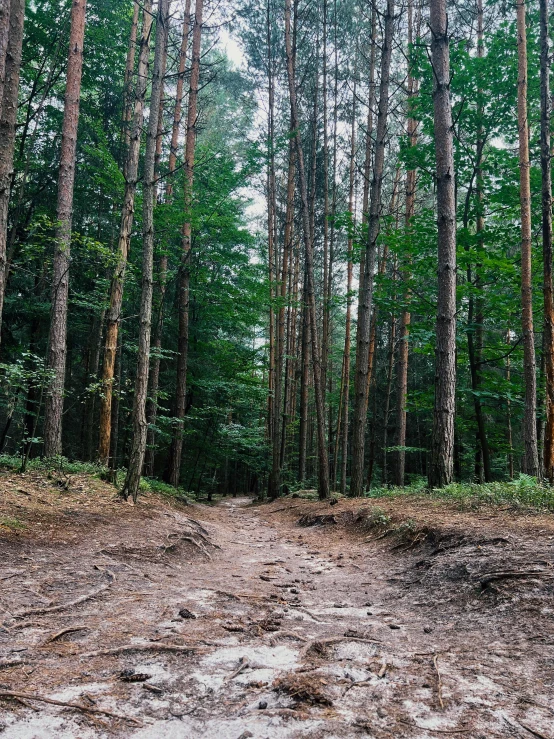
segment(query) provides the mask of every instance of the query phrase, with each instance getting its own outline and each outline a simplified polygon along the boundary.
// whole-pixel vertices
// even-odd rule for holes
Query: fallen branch
[[[82,658],[92,658],[102,656],[117,655],[137,651],[163,651],[179,653],[195,653],[199,652],[199,647],[160,643],[153,643],[151,644],[129,644],[105,650],[101,650],[89,653],[76,655]]]
[[[88,630],[88,627],[84,626],[76,626],[74,627],[69,627],[61,630],[56,633],[47,639],[44,643],[45,645],[55,641],[59,639],[66,634],[75,632],[83,630]]]
[[[437,686],[438,690],[438,696],[441,709],[444,709],[444,703],[442,693],[442,680],[440,671],[438,665],[438,654],[434,654],[433,659],[433,663],[435,670],[437,674],[438,682]]]
[[[306,638],[294,632],[290,631],[286,631],[282,631],[272,632],[268,632],[272,640],[279,638],[286,638],[284,637],[295,639],[304,643],[308,641]]]
[[[266,511],[267,514],[270,515],[277,512],[285,510],[291,510],[300,507],[305,504],[296,504],[298,505],[288,506],[284,506],[270,511]]]
[[[250,667],[250,665],[248,661],[243,657],[242,659],[241,657],[241,663],[239,667],[228,677],[227,676],[226,681],[229,681],[233,679]]]
[[[132,723],[138,726],[142,726],[141,722],[134,718],[115,713],[108,710],[84,706],[78,703],[60,701],[36,694],[10,691],[0,690],[0,698],[12,698],[18,700],[32,700],[46,703],[58,706],[70,708],[87,713],[105,715],[114,718]]]
[[[551,738],[539,732],[538,730],[534,729],[520,721],[516,722],[531,734],[538,739],[549,739]]]
[[[10,659],[12,658],[0,658],[0,669],[3,669],[12,667],[26,664],[24,661],[18,658]]]
[[[503,579],[508,579],[523,578],[537,576],[545,576],[547,577],[552,576],[552,573],[544,570],[536,571],[530,571],[502,571],[485,574],[479,577],[479,582],[482,588],[484,589],[492,582]]]
[[[14,618],[22,618],[34,615],[48,614],[58,612],[73,607],[96,597],[109,589],[115,580],[115,576],[111,571],[107,570],[105,571],[110,575],[111,580],[103,586],[76,599],[67,603],[49,607],[31,609],[14,614]]]

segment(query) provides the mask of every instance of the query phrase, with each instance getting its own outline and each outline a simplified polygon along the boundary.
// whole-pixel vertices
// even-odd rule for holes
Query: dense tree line
[[[63,463],[65,457],[98,463],[116,481],[118,468],[126,469],[122,495],[136,498],[143,473],[191,491],[252,492],[275,497],[291,487],[316,486],[323,499],[333,490],[360,496],[372,484],[445,486],[455,479],[488,482],[523,473],[552,480],[554,476],[554,309],[552,285],[550,22],[547,0],[519,0],[514,8],[501,2],[421,0],[239,0],[230,8],[208,0],[44,0],[0,0],[0,299],[3,400],[1,452],[19,457],[23,468],[37,456]],[[224,51],[228,36],[241,48],[242,63],[233,65]]]

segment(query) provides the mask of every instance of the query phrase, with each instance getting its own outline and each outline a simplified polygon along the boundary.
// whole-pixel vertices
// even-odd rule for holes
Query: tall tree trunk
[[[301,483],[306,480],[307,472],[307,454],[308,420],[309,387],[310,373],[309,357],[310,351],[310,333],[309,310],[307,298],[307,281],[305,273],[304,278],[302,292],[302,334],[300,351],[301,371],[300,393],[299,446],[299,462],[298,479]]]
[[[272,468],[268,478],[268,495],[272,500],[279,495],[280,479],[280,447],[281,363],[279,343],[280,333],[281,309],[278,309],[277,326],[275,322],[275,308],[274,299],[279,294],[278,277],[279,271],[276,238],[276,192],[274,139],[275,133],[274,117],[275,113],[275,86],[272,35],[271,2],[267,0],[266,13],[267,68],[268,76],[268,116],[267,141],[268,153],[267,176],[268,228],[268,268],[270,309],[269,310],[269,385],[268,426],[269,438],[272,448]],[[285,243],[283,255],[285,255],[287,247]],[[290,155],[289,157],[289,174],[290,172]]]
[[[324,201],[323,224],[323,298],[322,345],[321,349],[322,355],[322,377],[323,387],[327,389],[327,382],[330,334],[330,300],[331,296],[329,290],[330,285],[329,240],[329,157],[328,124],[327,75],[327,0],[323,0],[323,33],[322,86],[323,112],[323,179]],[[329,425],[329,434],[332,429]]]
[[[117,249],[117,261],[110,285],[110,302],[106,317],[106,326],[102,374],[102,391],[100,407],[98,461],[105,466],[109,464],[111,428],[111,411],[115,363],[123,298],[124,284],[134,218],[135,195],[137,186],[141,139],[144,117],[144,104],[147,84],[150,41],[152,22],[152,0],[145,0],[143,11],[143,21],[131,133],[124,170],[125,187]]]
[[[289,144],[289,158],[287,180],[287,194],[282,264],[279,289],[279,303],[276,338],[273,416],[272,449],[272,471],[269,477],[268,496],[273,499],[279,496],[281,472],[281,436],[283,421],[286,416],[286,408],[282,402],[282,379],[285,348],[285,317],[287,297],[287,287],[289,279],[289,265],[292,260],[292,248],[294,217],[295,165],[295,151],[291,133],[291,140]]]
[[[338,451],[339,436],[342,440],[341,451],[341,467],[340,490],[342,496],[346,494],[348,451],[349,414],[350,384],[351,324],[352,302],[353,258],[353,230],[355,225],[354,206],[356,138],[356,81],[354,81],[352,104],[351,139],[349,174],[349,193],[348,208],[352,230],[349,235],[347,249],[347,297],[346,318],[340,405],[341,410],[339,421],[342,428],[342,434],[341,438],[337,427],[337,449]],[[335,465],[338,465],[338,454],[334,454],[336,458]]]
[[[287,63],[287,70],[291,115],[291,130],[295,131],[296,158],[299,178],[306,268],[307,298],[311,339],[314,388],[317,420],[318,464],[318,492],[321,499],[328,498],[330,492],[327,442],[325,428],[325,406],[324,389],[322,385],[321,358],[317,332],[313,252],[313,236],[310,223],[307,188],[302,145],[298,123],[295,72],[291,35],[291,0],[285,0],[285,39]]]
[[[102,334],[105,312],[103,309],[99,315],[94,316],[91,329],[89,341],[89,359],[87,371],[87,382],[96,383],[98,374],[101,348],[102,342]],[[84,458],[90,462],[94,459],[95,450],[93,441],[95,424],[94,424],[96,401],[96,393],[87,393],[85,403],[83,417],[83,446]]]
[[[190,14],[191,0],[186,0],[185,5],[178,71],[177,78],[176,93],[169,158],[169,177],[166,192],[166,198],[169,203],[171,201],[173,192],[173,177],[176,167],[179,136],[181,124],[182,110],[182,106],[184,94],[184,79],[185,75],[188,41],[190,30]]]
[[[276,187],[275,176],[274,131],[275,86],[272,54],[272,46],[271,35],[272,31],[271,16],[271,2],[267,0],[266,7],[266,36],[268,60],[268,107],[267,136],[268,156],[267,167],[268,265],[269,295],[269,355],[268,438],[272,444],[278,413],[275,402],[276,362],[275,310],[274,303],[277,274],[277,260],[275,251],[276,215]],[[274,489],[274,477],[273,470],[268,479],[269,497],[275,497],[276,493]]]
[[[124,79],[124,99],[123,120],[122,125],[123,131],[124,151],[126,152],[129,146],[131,138],[131,129],[130,125],[133,113],[133,96],[132,85],[135,65],[136,49],[140,3],[135,0],[133,7],[133,13],[129,38],[127,58]]]
[[[390,412],[390,404],[393,382],[394,360],[396,336],[396,316],[393,314],[390,321],[388,354],[387,381],[385,396],[384,420],[383,425],[383,435],[382,480],[383,486],[387,486],[389,482],[388,473],[388,427]]]
[[[406,306],[401,313],[399,324],[397,372],[396,405],[396,444],[398,450],[395,456],[394,483],[398,486],[403,487],[405,483],[405,463],[406,455],[405,451],[407,430],[407,404],[409,353],[409,335],[411,320],[411,313]],[[417,171],[413,169],[406,172],[405,192],[405,229],[407,237],[411,239],[412,220],[415,214],[415,200],[417,180]],[[414,97],[418,91],[417,83],[412,74],[411,64],[409,62],[408,75],[408,110],[407,131],[409,147],[417,146],[417,121],[413,118],[411,107]],[[408,9],[408,45],[411,53],[414,35],[413,2],[409,0]],[[419,35],[419,29],[420,17],[419,12],[416,21],[416,34]],[[409,270],[403,269],[404,280],[409,278]],[[407,303],[410,297],[409,291],[405,291],[404,299]]]
[[[147,449],[145,457],[145,476],[153,476],[154,470],[156,435],[155,425],[157,417],[159,384],[162,340],[164,317],[164,303],[166,288],[168,260],[166,254],[160,258],[159,273],[159,302],[153,341],[154,356],[152,362],[150,373],[150,389],[146,412],[148,426],[147,439]]]
[[[182,255],[179,276],[178,304],[179,308],[179,326],[175,414],[176,419],[168,463],[168,482],[176,488],[179,484],[183,443],[183,433],[186,404],[187,372],[189,333],[189,295],[192,223],[193,188],[197,117],[197,102],[199,85],[203,0],[196,0],[192,47],[191,73],[187,117],[187,127],[185,147],[185,197],[184,208],[185,218],[182,230]]]
[[[468,323],[470,327],[468,334],[468,349],[472,386],[474,393],[474,403],[477,425],[478,452],[476,456],[476,471],[478,475],[478,479],[488,483],[492,481],[488,440],[486,431],[485,418],[479,393],[481,385],[481,364],[484,340],[484,313],[483,292],[481,280],[481,258],[475,266],[475,298],[471,294],[468,311]],[[476,177],[477,199],[476,233],[477,239],[477,253],[483,253],[483,234],[485,225],[484,216],[484,201],[482,164],[484,144],[484,135],[482,123],[483,110],[482,91],[478,88],[478,137],[476,147]],[[477,58],[484,58],[483,23],[483,7],[482,0],[477,0]],[[471,283],[471,269],[468,265],[468,278]]]
[[[511,416],[511,402],[509,398],[507,400],[507,433],[508,455],[508,471],[509,479],[513,481],[514,475],[514,467],[513,440]],[[506,381],[509,387],[510,386],[511,380],[511,366],[509,352],[506,359]],[[509,347],[511,343],[510,332],[509,327],[506,333],[506,343]]]
[[[283,406],[283,416],[281,436],[281,455],[280,464],[282,469],[285,462],[286,450],[286,436],[289,422],[295,415],[295,402],[296,396],[294,379],[295,369],[296,337],[298,290],[298,286],[300,262],[298,249],[294,249],[294,270],[290,269],[289,290],[290,297],[288,308],[287,327],[287,340],[285,370],[285,380]]]
[[[542,180],[542,214],[544,285],[544,353],[546,380],[546,417],[543,458],[544,462],[544,474],[551,484],[554,483],[554,305],[552,271],[553,248],[552,243],[552,192],[551,169],[551,138],[550,131],[552,102],[550,92],[550,69],[551,63],[549,43],[549,29],[548,0],[540,0],[541,115],[541,158]]]
[[[5,63],[2,105],[0,117],[0,330],[2,319],[3,307],[7,276],[7,248],[8,226],[8,211],[13,173],[13,166],[15,139],[15,128],[17,117],[19,82],[22,51],[24,19],[25,13],[25,0],[11,0],[9,14],[9,33],[5,55]],[[5,7],[7,0],[2,0]]]
[[[524,371],[525,403],[523,429],[524,448],[523,463],[523,471],[530,475],[539,475],[539,469],[536,420],[536,367],[532,299],[532,239],[529,140],[529,132],[527,102],[528,85],[527,78],[526,0],[517,0],[518,90],[518,113],[521,225],[521,283],[522,323],[524,358]]]
[[[155,173],[155,157],[160,106],[163,81],[162,74],[163,61],[167,37],[166,28],[169,18],[169,0],[159,0],[156,21],[156,38],[150,109],[144,162],[143,189],[143,232],[142,283],[137,364],[132,415],[133,435],[127,474],[120,494],[125,500],[130,496],[137,501],[146,448],[147,432],[146,407],[149,371],[151,332],[153,284],[154,222],[153,224],[154,198],[156,190]]]
[[[377,43],[377,10],[375,0],[372,0],[371,7],[371,31],[369,57],[368,105],[365,144],[363,200],[362,201],[362,223],[367,223],[369,207],[369,198],[371,182],[371,171],[373,142],[372,140],[374,124],[375,80]],[[363,263],[364,255],[362,255],[362,263],[360,267],[360,273],[363,274]]]
[[[384,34],[381,59],[381,73],[374,163],[370,194],[370,201],[368,217],[368,232],[360,284],[358,314],[356,363],[354,389],[354,405],[352,429],[352,466],[350,495],[355,497],[363,495],[364,474],[365,437],[368,395],[368,354],[370,342],[371,318],[373,303],[373,286],[377,241],[380,229],[381,196],[383,179],[388,117],[390,72],[394,21],[394,0],[387,0],[384,22]]]
[[[453,129],[450,90],[450,59],[446,0],[431,0],[430,7],[431,50],[434,73],[434,89],[433,94],[436,161],[438,238],[438,289],[436,335],[435,399],[434,407],[432,444],[428,478],[429,488],[439,488],[449,484],[453,477],[454,430],[456,378],[456,217],[455,196],[455,175],[453,151]]]
[[[0,116],[1,116],[4,91],[4,87],[6,71],[6,65],[10,23],[10,12],[11,0],[0,0]]]
[[[53,376],[45,402],[44,437],[44,453],[47,458],[62,454],[62,425],[67,343],[67,324],[70,252],[72,227],[73,198],[81,84],[86,13],[86,0],[73,0],[64,108],[57,203],[57,223],[54,252],[50,331],[47,364]]]

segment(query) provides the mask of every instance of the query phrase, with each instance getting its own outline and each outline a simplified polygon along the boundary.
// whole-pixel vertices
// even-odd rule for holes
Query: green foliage
[[[471,509],[482,505],[503,506],[507,505],[517,509],[526,508],[554,511],[554,489],[547,485],[543,485],[534,478],[521,473],[517,478],[511,481],[482,484],[466,483],[454,483],[441,489],[428,490],[424,479],[418,480],[404,488],[394,487],[385,488],[381,487],[375,488],[365,495],[369,498],[395,498],[405,496],[423,495],[430,498],[454,502],[464,509]]]

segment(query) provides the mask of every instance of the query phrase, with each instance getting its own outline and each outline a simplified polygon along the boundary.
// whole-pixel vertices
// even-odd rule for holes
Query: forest
[[[239,2],[231,9],[177,2],[158,7],[105,0],[87,3],[19,2],[2,10],[3,97],[0,244],[2,332],[2,453],[24,468],[34,459],[79,460],[103,466],[114,481],[121,470],[123,496],[137,498],[142,474],[194,493],[244,492],[274,498],[293,489],[317,488],[322,499],[335,490],[357,497],[373,486],[447,486],[453,482],[490,483],[526,476],[551,481],[554,477],[554,363],[550,143],[550,30],[548,5],[463,2],[448,10],[410,1],[399,6],[332,0],[284,4]]]
[[[461,1],[448,10],[412,1],[398,5],[341,0],[261,4],[238,0],[234,7],[175,2],[162,6],[105,0],[78,3],[18,1],[2,9],[2,70],[0,268],[2,390],[1,453],[24,470],[32,460],[78,460],[102,466],[127,496],[137,498],[141,474],[192,493],[251,493],[272,498],[299,488],[361,496],[373,486],[445,487],[452,483],[491,483],[527,477],[551,482],[554,476],[554,363],[550,143],[550,11],[546,4]]]
[[[554,565],[554,310],[552,196],[552,71],[554,7],[546,0],[27,0],[0,0],[0,732],[7,739],[130,737],[137,739],[339,737],[554,737],[553,629]]]

